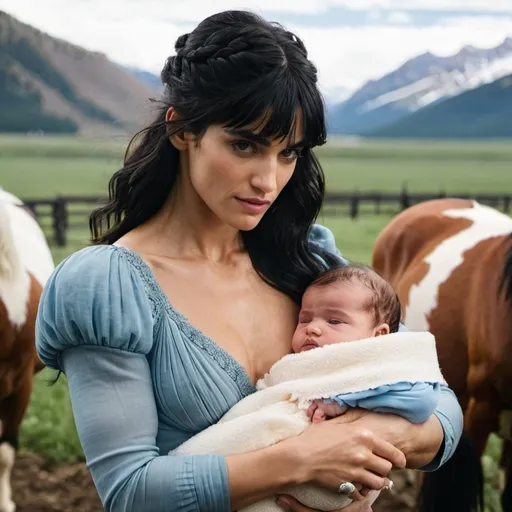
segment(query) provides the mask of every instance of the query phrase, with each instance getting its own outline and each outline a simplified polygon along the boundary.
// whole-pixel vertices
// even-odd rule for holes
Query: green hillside
[[[100,53],[92,52],[53,37],[0,11],[0,132],[23,133],[30,132],[90,134],[132,132],[140,128],[140,121],[152,91],[142,80],[135,77]]]
[[[52,133],[75,133],[78,125],[69,119],[61,118],[44,112],[40,93],[23,82],[15,71],[16,66],[20,63],[17,56],[21,56],[31,69],[35,69],[36,73],[52,77],[60,78],[58,74],[49,66],[45,63],[41,56],[24,41],[19,41],[15,43],[0,43],[0,132],[24,132],[41,130]]]

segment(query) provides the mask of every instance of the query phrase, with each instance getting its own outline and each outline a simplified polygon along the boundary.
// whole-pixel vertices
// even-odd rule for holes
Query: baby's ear
[[[377,336],[386,335],[390,333],[390,328],[388,324],[387,323],[383,323],[374,329],[374,336]]]

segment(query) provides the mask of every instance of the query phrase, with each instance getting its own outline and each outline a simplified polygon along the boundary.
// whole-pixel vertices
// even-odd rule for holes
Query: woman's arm
[[[402,451],[407,460],[406,467],[410,469],[420,469],[431,462],[438,454],[443,443],[443,430],[437,417],[433,415],[423,424],[413,424],[401,417],[393,414],[374,412],[361,409],[352,409],[340,417],[330,420],[341,423],[351,423],[370,430],[378,437],[384,439]]]
[[[413,425],[401,418],[392,418],[392,424],[388,424],[388,430],[382,437],[405,453],[407,460],[407,467],[411,469],[418,469],[424,471],[434,471],[446,462],[453,454],[461,437],[463,426],[463,415],[462,410],[452,390],[443,384],[441,391],[439,402],[435,412],[425,423]],[[386,428],[385,423],[381,427]]]
[[[156,441],[158,418],[148,361],[145,355],[118,349],[88,345],[64,350],[61,355],[63,369],[66,373],[75,422],[86,460],[105,511],[142,512],[148,511],[161,512],[197,512],[201,510],[216,512],[230,511],[227,472],[224,457],[216,455],[205,455],[174,457],[159,453]]]
[[[419,424],[413,424],[403,418],[393,414],[375,413],[360,409],[353,409],[338,418],[330,420],[343,423],[354,423],[373,432],[379,437],[388,441],[403,452],[407,460],[407,468],[425,471],[433,471],[446,462],[453,454],[461,436],[463,425],[463,415],[459,404],[453,392],[447,386],[441,386],[441,393],[439,403],[435,412],[426,422]]]
[[[379,427],[373,428],[367,424],[367,426],[402,451],[407,459],[406,467],[410,469],[420,469],[430,463],[438,454],[443,443],[444,434],[441,424],[436,416],[432,415],[426,422],[419,424],[413,424],[402,418],[393,415],[389,424],[384,424],[383,427],[388,427],[385,432],[379,432]]]
[[[440,423],[443,433],[443,439],[439,449],[435,454],[434,457],[425,463],[418,466],[418,469],[425,471],[433,471],[437,469],[451,458],[456,449],[461,437],[463,429],[463,414],[462,409],[454,393],[448,386],[442,385],[441,392],[438,405],[434,415]],[[428,435],[428,427],[424,431],[426,438],[434,439]],[[436,445],[434,441],[431,445],[433,449]],[[422,441],[418,440],[419,444]]]

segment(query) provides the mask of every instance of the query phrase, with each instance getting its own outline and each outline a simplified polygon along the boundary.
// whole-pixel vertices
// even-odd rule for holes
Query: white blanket
[[[215,424],[189,439],[168,454],[172,455],[195,454],[220,454],[229,455],[243,453],[264,448],[301,433],[311,423],[305,412],[312,400],[331,397],[339,394],[361,391],[399,382],[445,382],[439,367],[434,336],[427,332],[399,332],[384,336],[326,346],[301,353],[288,355],[276,362],[265,376],[256,383],[258,391],[244,398],[234,406]],[[351,502],[349,497],[315,486],[304,485],[289,488],[284,492],[293,496],[305,505],[318,510],[330,511],[345,507]],[[282,510],[272,497],[243,509],[243,512],[278,512]],[[380,491],[372,492],[372,500],[376,499]]]

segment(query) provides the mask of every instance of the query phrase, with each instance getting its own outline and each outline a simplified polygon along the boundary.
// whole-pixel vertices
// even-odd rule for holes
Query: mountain
[[[367,134],[370,137],[431,138],[491,138],[512,137],[512,74],[492,82],[462,93],[457,96],[435,103],[413,113],[405,118]]]
[[[106,132],[132,131],[141,127],[148,114],[149,98],[155,96],[155,90],[100,53],[92,52],[53,37],[19,21],[5,12],[0,11],[0,124],[0,132],[16,132],[39,131],[58,133],[92,133],[96,135]]]
[[[395,122],[427,106],[490,82],[512,73],[512,38],[507,38],[501,45],[491,49],[480,49],[470,46],[463,47],[455,56],[440,57],[430,53],[426,53],[410,60],[394,71],[377,80],[369,81],[344,102],[330,109],[329,120],[330,133],[345,134],[357,134],[362,135]]]
[[[163,85],[161,81],[159,76],[151,72],[134,67],[125,67],[124,69],[128,71],[132,76],[141,81],[156,92],[158,93],[162,91]]]

